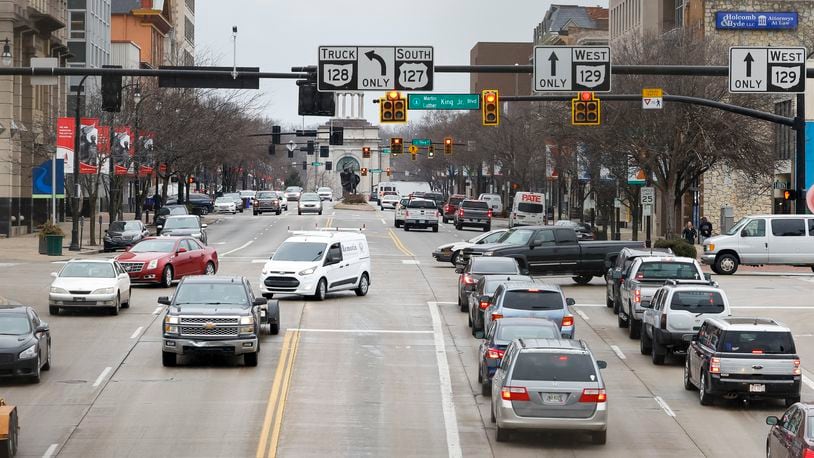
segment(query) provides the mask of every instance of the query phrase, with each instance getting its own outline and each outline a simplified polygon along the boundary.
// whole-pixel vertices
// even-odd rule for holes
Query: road
[[[20,407],[21,432],[19,456],[110,457],[149,456],[199,457],[304,456],[583,456],[762,456],[766,433],[765,416],[783,412],[781,402],[719,402],[715,407],[701,407],[696,393],[682,389],[682,361],[675,357],[659,368],[639,353],[639,344],[617,328],[615,316],[604,306],[604,282],[598,278],[585,287],[575,286],[569,278],[549,277],[576,300],[576,332],[609,367],[604,371],[610,407],[608,444],[593,447],[586,438],[571,434],[515,434],[509,443],[497,443],[488,405],[477,384],[475,352],[478,342],[471,336],[466,317],[455,305],[457,275],[451,266],[435,262],[429,253],[439,244],[478,235],[476,231],[458,231],[444,224],[439,232],[395,230],[392,212],[335,210],[329,205],[322,216],[225,214],[209,227],[209,240],[221,254],[220,274],[245,275],[257,284],[261,265],[292,230],[328,227],[365,227],[373,264],[370,294],[362,299],[349,292],[330,294],[326,302],[312,302],[295,297],[281,298],[281,333],[263,338],[258,368],[243,367],[239,359],[192,359],[175,368],[163,368],[160,361],[161,311],[155,299],[172,291],[151,287],[134,287],[132,307],[116,316],[80,312],[51,317],[47,313],[48,274],[60,265],[44,261],[4,263],[0,254],[0,296],[35,306],[52,330],[54,365],[37,386],[14,380],[0,383],[4,398]],[[730,297],[735,315],[776,317],[793,328],[804,368],[814,367],[814,306],[809,298],[814,275],[739,275],[717,278]],[[814,397],[812,372],[806,371],[803,401]]]

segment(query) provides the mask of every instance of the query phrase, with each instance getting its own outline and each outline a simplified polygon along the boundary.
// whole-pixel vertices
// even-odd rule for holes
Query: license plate
[[[555,404],[560,405],[564,404],[567,398],[567,394],[563,393],[542,393],[543,402],[546,404]]]
[[[73,301],[77,302],[81,302],[85,301],[85,298],[83,297],[73,297]]]
[[[749,387],[749,392],[757,393],[761,393],[765,392],[766,388],[765,389],[765,384],[750,384]]]
[[[265,318],[266,314],[266,311],[261,309],[260,314],[261,318]]]

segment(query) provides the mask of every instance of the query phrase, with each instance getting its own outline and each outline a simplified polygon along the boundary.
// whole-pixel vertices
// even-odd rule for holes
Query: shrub
[[[44,224],[40,226],[40,231],[38,235],[40,238],[44,238],[48,235],[56,235],[65,236],[60,226],[55,224],[51,220],[47,220]]]
[[[694,259],[697,258],[697,251],[695,246],[688,243],[682,239],[679,238],[675,239],[662,239],[656,240],[653,246],[656,248],[670,248],[676,256],[689,257]]]
[[[363,204],[367,203],[365,196],[361,194],[350,194],[343,198],[342,202],[346,204]]]

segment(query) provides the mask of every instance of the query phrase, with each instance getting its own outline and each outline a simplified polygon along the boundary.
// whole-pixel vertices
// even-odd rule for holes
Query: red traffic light
[[[590,92],[580,92],[579,96],[580,100],[587,102],[593,99],[593,94]]]
[[[445,145],[452,145],[452,139],[450,138],[445,138],[444,143],[445,141]]]

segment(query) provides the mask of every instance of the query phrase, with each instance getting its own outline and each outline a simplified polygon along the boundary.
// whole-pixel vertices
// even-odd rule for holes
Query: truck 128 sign
[[[434,48],[430,46],[398,47],[393,46],[320,46],[318,53],[318,91],[384,91],[388,90],[431,91],[433,87],[434,61]]]

